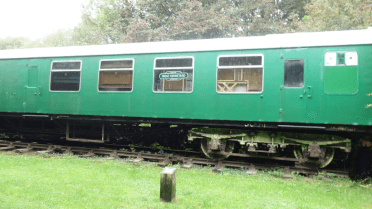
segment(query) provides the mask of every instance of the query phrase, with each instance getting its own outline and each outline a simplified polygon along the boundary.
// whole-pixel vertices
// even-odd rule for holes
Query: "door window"
[[[304,85],[304,60],[302,59],[287,59],[286,61],[285,59],[284,78],[284,86],[287,87],[298,88],[302,88]]]

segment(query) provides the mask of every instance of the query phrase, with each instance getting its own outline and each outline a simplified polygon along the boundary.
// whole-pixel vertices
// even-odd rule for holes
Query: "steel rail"
[[[273,170],[279,168],[283,168],[303,174],[312,175],[316,175],[320,173],[333,173],[339,177],[348,177],[348,172],[340,170],[320,169],[301,166],[272,165],[251,163],[247,162],[222,160],[203,158],[188,157],[179,155],[174,155],[170,157],[166,155],[149,153],[135,152],[113,149],[102,147],[97,148],[93,147],[83,147],[71,145],[59,145],[34,143],[16,141],[0,140],[0,151],[11,151],[20,153],[31,152],[39,154],[50,153],[65,153],[77,154],[83,157],[104,156],[108,156],[112,158],[133,158],[132,162],[137,162],[145,160],[152,161],[159,161],[158,166],[165,166],[170,163],[175,162],[183,162],[183,167],[188,168],[194,164],[203,165],[210,165],[215,166],[214,170],[220,173],[223,167],[242,168],[249,168],[253,165],[255,169],[264,170]],[[278,158],[278,160],[284,160],[288,161],[291,159],[292,163],[299,160],[291,158]],[[246,154],[234,154],[234,156],[242,155],[246,156]],[[184,166],[186,165],[192,165],[190,166]]]

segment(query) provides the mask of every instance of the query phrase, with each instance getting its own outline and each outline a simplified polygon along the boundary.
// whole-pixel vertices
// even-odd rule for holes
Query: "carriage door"
[[[23,106],[25,110],[25,112],[36,113],[38,112],[38,99],[40,96],[40,90],[41,90],[38,84],[39,71],[39,67],[37,63],[37,60],[29,60],[27,65],[26,67],[27,79],[25,84],[25,88],[26,92],[25,99]]]
[[[305,76],[307,69],[306,65],[307,61],[307,49],[303,49],[289,49],[283,51],[283,56],[281,70],[282,68],[282,76],[280,88],[281,98],[281,107],[279,111],[281,122],[306,122],[306,110],[307,88],[305,78]]]

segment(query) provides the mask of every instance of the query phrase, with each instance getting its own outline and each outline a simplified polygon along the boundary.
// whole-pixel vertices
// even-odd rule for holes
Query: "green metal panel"
[[[368,92],[372,92],[372,64],[369,60],[371,59],[372,50],[372,46],[349,46],[345,47],[338,46],[334,47],[326,47],[309,49],[308,66],[311,70],[311,75],[306,77],[314,84],[311,89],[313,98],[307,102],[308,123],[330,124],[371,125],[372,123],[372,111],[365,108],[366,104],[370,103],[370,98],[366,95]],[[340,51],[354,51],[358,53],[359,84],[359,88],[357,92],[353,94],[327,94],[325,88],[325,74],[326,68],[324,62],[324,53],[329,52]]]
[[[28,77],[25,77],[24,70],[28,60],[1,60],[0,63],[0,112],[23,112],[23,108],[22,104],[24,95],[24,91],[23,90],[22,85]]]
[[[27,81],[27,86],[25,86],[25,93],[26,93],[25,97],[25,101],[23,104],[25,108],[25,112],[38,112],[38,105],[37,103],[39,95],[38,94],[38,85],[37,87],[38,81],[38,74],[39,68],[36,64],[38,63],[32,63],[32,61],[29,61],[29,65],[27,67],[26,65]]]
[[[326,105],[332,104],[324,102],[325,95],[322,84],[323,81],[322,68],[324,61],[324,52],[328,48],[308,48],[307,62],[306,66],[308,70],[305,74],[306,83],[306,87],[304,90],[304,96],[306,99],[306,123],[323,123],[324,118],[327,113]]]
[[[32,66],[28,66],[28,72],[27,70],[28,76],[28,87],[37,87],[38,81],[38,66],[34,66],[36,65]]]
[[[307,74],[309,74],[307,66],[307,49],[301,48],[297,49],[291,49],[283,50],[283,59],[280,64],[281,74],[277,79],[281,78],[280,79],[281,84],[280,87],[280,93],[281,97],[280,98],[281,106],[279,110],[281,119],[281,121],[290,122],[306,122],[306,103],[307,99],[306,85],[309,85],[309,83],[306,79]],[[304,59],[304,85],[301,87],[285,87],[284,82],[284,64],[285,60],[291,60],[294,59]]]
[[[39,113],[40,111],[40,102],[41,92],[41,88],[39,80],[39,76],[40,66],[43,66],[43,63],[41,59],[29,59],[25,68],[25,75],[27,75],[24,86],[25,94],[23,103],[24,111],[24,112],[33,113]]]
[[[325,93],[330,94],[353,94],[357,93],[358,89],[358,71],[357,66],[333,66],[331,67],[325,67],[324,74],[324,89]]]
[[[322,124],[351,124],[372,125],[372,110],[364,108],[372,99],[365,94],[372,93],[372,65],[371,61],[372,46],[354,46],[350,47],[321,47],[302,49],[272,49],[202,52],[128,55],[77,57],[43,58],[30,60],[25,59],[11,60],[0,60],[0,112],[23,112],[53,114],[73,114],[111,116],[120,116],[162,118],[207,119],[216,120],[226,120],[251,121],[276,122],[302,122]],[[217,57],[221,55],[236,55],[239,54],[262,54],[264,58],[263,92],[251,94],[220,94],[216,92],[216,77]],[[178,57],[181,56],[193,56],[195,60],[194,66],[194,85],[192,93],[153,93],[152,88],[154,59],[160,57]],[[359,90],[354,94],[326,94],[324,83],[325,75],[327,70],[324,66],[324,53],[330,51],[356,51],[358,55]],[[135,59],[133,78],[133,92],[97,92],[99,63],[103,59],[122,59],[131,58]],[[81,92],[49,92],[51,62],[58,60],[82,60]],[[303,88],[295,89],[280,89],[283,85],[284,63],[285,59],[305,59],[305,82]],[[31,91],[28,86],[37,87],[35,102],[31,102]],[[38,76],[34,71],[28,74],[29,66],[38,66]],[[30,103],[37,104],[32,109]]]

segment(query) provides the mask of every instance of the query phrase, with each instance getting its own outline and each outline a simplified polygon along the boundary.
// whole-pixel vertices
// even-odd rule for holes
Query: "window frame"
[[[215,89],[216,93],[221,94],[261,94],[264,90],[264,55],[262,54],[235,54],[233,55],[219,55],[217,58],[216,81],[215,79],[216,83]],[[262,90],[258,92],[234,92],[219,92],[218,89],[218,70],[221,69],[235,69],[237,68],[249,69],[252,68],[262,68]],[[251,65],[233,66],[220,66],[219,63],[219,59],[222,57],[252,57],[254,56],[260,56],[262,57],[262,61],[261,65]]]
[[[295,58],[293,59],[285,59],[284,62],[284,68],[283,83],[284,88],[289,89],[301,89],[305,87],[305,59],[301,58]],[[286,74],[285,67],[285,62],[288,60],[302,60],[303,62],[303,83],[302,87],[286,87],[285,84],[285,72]]]
[[[188,93],[193,93],[194,89],[195,75],[194,77],[195,72],[194,67],[195,69],[194,60],[195,62],[194,56],[181,56],[177,57],[157,57],[154,59],[153,72],[153,78],[152,89],[153,93],[183,93],[181,94]],[[154,90],[155,78],[155,71],[158,70],[178,70],[176,69],[183,70],[192,70],[193,77],[192,80],[192,90],[188,92],[186,91],[156,91]],[[190,67],[166,67],[156,68],[156,61],[160,59],[182,59],[184,58],[191,58],[192,60],[192,66]]]
[[[82,69],[82,60],[56,60],[51,62],[49,82],[49,92],[80,92],[81,88]],[[51,90],[51,86],[52,82],[51,83],[52,77],[52,72],[67,72],[65,71],[72,72],[80,72],[79,89],[78,91],[67,91]],[[80,69],[61,69],[53,70],[53,63],[57,63],[55,62],[80,62]]]
[[[98,72],[97,87],[97,91],[100,93],[129,93],[133,92],[134,86],[134,68],[135,62],[134,58],[123,58],[121,59],[104,59],[100,60]],[[103,71],[116,71],[114,70],[125,71],[132,71],[132,87],[131,91],[100,91],[99,88],[99,80],[100,72]],[[132,68],[119,68],[101,69],[102,60],[103,61],[124,61],[127,60],[131,60],[132,62]]]
[[[337,96],[350,96],[358,94],[360,90],[360,80],[359,75],[360,77],[360,71],[359,67],[360,65],[359,56],[360,51],[357,49],[353,47],[351,48],[350,46],[350,49],[342,50],[335,50],[329,49],[331,50],[325,50],[325,52],[323,52],[322,75],[322,85],[323,91],[326,95]],[[325,81],[325,72],[327,67],[333,67],[331,68],[340,67],[353,67],[351,66],[355,66],[357,71],[357,89],[355,92],[351,93],[332,93],[326,92]],[[337,59],[335,65],[331,65],[326,63],[326,55],[329,54],[333,54],[331,53],[336,53],[336,60],[337,58],[337,54],[340,53],[345,53],[345,64],[337,64]],[[355,53],[356,55],[356,61],[357,63],[353,65],[347,65],[346,62],[346,53]]]

